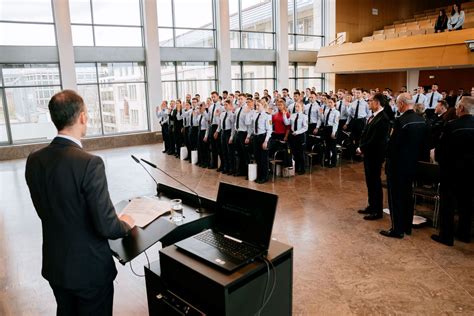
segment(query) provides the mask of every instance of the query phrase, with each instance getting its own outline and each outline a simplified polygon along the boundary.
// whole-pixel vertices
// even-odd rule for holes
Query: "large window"
[[[4,106],[3,96],[4,92],[3,93],[3,88],[0,87],[0,144],[4,144],[9,142],[9,140],[7,132],[7,128],[6,123],[7,123],[6,114]]]
[[[56,46],[56,41],[52,5],[52,0],[0,0],[0,45],[33,46]]]
[[[3,87],[0,94],[2,98],[1,102],[0,127],[0,142],[8,141],[14,143],[44,141],[53,138],[56,134],[56,130],[51,120],[48,108],[48,104],[51,97],[57,92],[61,90],[61,83],[59,73],[59,68],[57,64],[11,64],[7,65],[0,65],[1,76],[3,77]],[[12,139],[7,139],[6,120],[7,116],[9,119],[9,126]]]
[[[141,5],[140,0],[69,0],[71,24],[74,46],[143,46],[142,36]]]
[[[161,47],[192,47],[211,48],[215,47],[215,37],[214,8],[213,0],[157,0],[157,4],[159,31],[159,39]]]
[[[76,70],[78,89],[79,94],[82,95],[87,106],[89,119],[88,124],[88,136],[92,136],[148,130],[148,117],[146,91],[145,71],[145,67],[143,63],[81,63],[76,65]]]
[[[258,92],[262,94],[264,89],[268,89],[270,91],[274,89],[276,81],[275,76],[275,68],[274,63],[248,63],[243,62],[239,63],[233,63],[231,68],[232,78],[232,89],[247,93],[251,93]]]
[[[315,72],[315,63],[290,63],[289,68],[289,87],[290,92],[291,92],[297,89],[303,91],[307,88],[314,88],[318,92],[324,91],[324,78],[323,74]]]
[[[274,49],[275,36],[274,17],[274,2],[271,0],[229,0],[230,28],[230,36],[231,48],[256,49]]]
[[[216,72],[216,68],[215,63],[211,62],[162,62],[161,65],[162,89],[163,95],[163,99],[168,100],[180,98],[180,99],[184,99],[186,94],[192,94],[190,95],[200,94],[202,99],[210,95],[211,92],[217,89]]]
[[[324,45],[323,18],[324,0],[289,0],[288,17],[289,49],[292,50],[305,50],[309,51],[318,50]]]

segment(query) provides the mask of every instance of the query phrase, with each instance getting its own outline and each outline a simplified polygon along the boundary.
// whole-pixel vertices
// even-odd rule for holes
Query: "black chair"
[[[312,170],[313,162],[313,158],[318,156],[320,157],[322,166],[324,167],[325,149],[325,144],[324,140],[321,136],[309,135],[309,139],[310,137],[312,142],[311,150],[304,153],[307,159],[309,171],[311,174]]]
[[[439,165],[431,163],[419,161],[417,164],[417,168],[415,180],[413,185],[413,189],[414,207],[416,211],[417,197],[422,197],[430,200],[434,200],[433,224],[434,228],[438,226],[438,222],[440,203],[440,172]]]

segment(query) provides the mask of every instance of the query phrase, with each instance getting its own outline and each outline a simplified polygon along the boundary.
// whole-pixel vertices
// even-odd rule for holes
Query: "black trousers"
[[[235,150],[236,150],[239,163],[237,170],[237,173],[241,175],[248,175],[248,165],[250,162],[250,157],[247,144],[245,144],[245,140],[247,136],[247,132],[239,131],[238,130],[236,137],[235,146]]]
[[[323,130],[324,137],[326,145],[325,159],[329,161],[331,165],[335,165],[337,161],[337,156],[336,139],[333,139],[332,136],[333,127],[331,126],[325,126]]]
[[[210,141],[211,159],[211,164],[210,162],[211,167],[216,168],[217,168],[218,162],[218,155],[220,151],[219,148],[220,147],[219,140],[219,136],[216,140],[214,137],[214,134],[217,130],[218,126],[219,125],[215,124],[211,126],[211,133],[209,136]]]
[[[206,130],[201,130],[199,131],[198,142],[198,162],[200,166],[207,167],[209,164],[209,149],[208,142],[204,142],[204,138],[206,133]]]
[[[112,282],[100,288],[96,288],[75,290],[65,289],[51,285],[51,287],[55,296],[57,304],[57,316],[86,315],[105,315],[103,316],[112,315],[113,309],[113,297],[114,291],[113,282]]]
[[[168,132],[169,138],[169,152],[174,153],[172,154],[176,153],[176,144],[175,129],[175,125],[171,124],[168,127],[169,134]]]
[[[315,142],[313,137],[309,137],[310,135],[314,135],[313,132],[317,125],[316,123],[312,123],[308,125],[308,131],[305,133],[307,134],[306,141],[306,147],[308,151],[310,151],[312,150],[312,146],[316,143]]]
[[[288,167],[292,166],[291,156],[289,152],[288,144],[287,142],[283,143],[280,141],[284,141],[285,134],[280,134],[272,133],[272,135],[269,141],[269,156],[272,160],[277,151],[282,151],[281,156],[277,154],[279,157],[276,157],[283,161],[283,163],[282,163],[284,167]]]
[[[190,146],[191,150],[197,150],[198,138],[199,131],[199,127],[197,126],[193,126],[190,130],[190,134],[189,138]]]
[[[164,150],[167,151],[170,149],[169,131],[169,127],[167,123],[161,125],[162,129],[162,134],[164,145]]]
[[[342,144],[342,140],[344,139],[342,131],[343,131],[343,126],[346,124],[347,120],[339,120],[339,122],[337,134],[337,144]]]
[[[411,233],[412,224],[414,212],[413,193],[412,185],[415,177],[407,175],[400,174],[400,170],[395,170],[387,166],[387,186],[389,207],[392,223],[392,229],[398,234],[407,233],[405,232]]]
[[[381,173],[383,161],[384,160],[377,157],[371,157],[370,154],[364,154],[364,167],[366,184],[368,192],[368,207],[372,213],[379,215],[383,215],[383,193],[381,177]]]
[[[262,146],[265,141],[266,133],[262,134],[253,136],[254,153],[257,166],[257,180],[267,180],[268,178],[269,165],[268,150],[263,150]]]
[[[305,134],[294,135],[290,134],[289,137],[289,142],[293,156],[293,158],[295,161],[295,168],[297,172],[304,172],[305,169],[304,164],[304,154]]]
[[[234,153],[233,144],[229,144],[229,141],[231,137],[231,129],[227,130],[225,130],[221,132],[220,136],[221,148],[222,157],[221,162],[221,168],[226,172],[234,171],[235,162],[234,159],[235,158]]]
[[[355,150],[358,146],[359,147],[361,135],[363,130],[365,126],[365,119],[364,118],[360,119],[352,119],[350,123],[350,128],[352,141],[354,145],[353,151],[353,155],[355,154]]]
[[[188,152],[188,156],[187,159],[191,159],[191,150],[190,135],[191,127],[187,126],[189,127],[184,127],[184,130],[183,135],[185,147],[186,147]]]
[[[175,127],[174,131],[175,137],[175,153],[180,154],[180,149],[183,144],[184,139],[183,136],[183,127],[182,123],[178,123]],[[179,122],[181,122],[180,120]]]
[[[429,120],[433,120],[435,116],[434,108],[427,108],[429,109],[425,109],[425,112],[426,116]]]
[[[451,181],[443,181],[441,182],[440,217],[440,237],[444,240],[449,241],[453,241],[455,235],[464,241],[471,241],[471,229],[472,217],[474,210],[474,187],[472,183],[466,183],[458,179]],[[459,215],[456,233],[454,227],[454,221],[455,209],[457,209]]]

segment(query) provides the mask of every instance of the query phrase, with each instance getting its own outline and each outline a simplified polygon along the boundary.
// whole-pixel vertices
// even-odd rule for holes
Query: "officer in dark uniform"
[[[459,218],[456,236],[458,240],[469,243],[471,239],[471,224],[474,207],[474,105],[474,97],[463,96],[456,109],[457,115],[460,117],[447,123],[441,137],[439,145],[435,151],[436,160],[439,162],[441,175],[441,193],[440,226],[439,235],[432,235],[431,239],[452,247],[454,240],[454,208],[456,207],[459,213]]]
[[[405,233],[410,235],[414,211],[412,185],[415,176],[417,163],[427,143],[427,126],[425,120],[413,111],[414,101],[409,93],[401,93],[397,99],[398,111],[403,114],[395,120],[393,128],[388,144],[386,162],[386,168],[388,197],[392,226],[391,230],[383,230],[379,233],[386,237],[403,238]]]

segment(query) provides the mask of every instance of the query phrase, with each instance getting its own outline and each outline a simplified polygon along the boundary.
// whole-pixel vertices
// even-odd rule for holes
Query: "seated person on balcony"
[[[448,29],[449,31],[456,30],[461,30],[464,23],[465,15],[464,11],[462,10],[460,4],[454,4],[452,9],[451,16],[449,19],[448,24]]]
[[[438,17],[435,24],[435,33],[438,33],[443,32],[448,28],[447,23],[448,25],[448,18],[445,9],[441,9]]]

